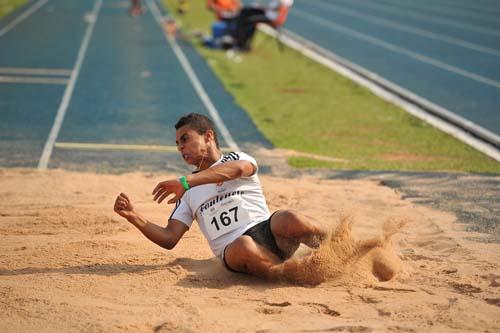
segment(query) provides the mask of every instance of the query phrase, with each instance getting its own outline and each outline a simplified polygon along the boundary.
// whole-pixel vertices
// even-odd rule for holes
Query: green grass
[[[256,35],[251,53],[242,55],[242,62],[238,63],[228,59],[222,51],[203,48],[198,42],[193,42],[228,90],[249,114],[263,134],[277,147],[346,160],[342,162],[333,162],[307,157],[293,157],[288,160],[291,166],[302,168],[309,167],[347,169],[437,171],[500,173],[500,164],[492,159],[374,95],[366,89],[289,49],[280,50],[276,40],[261,34]],[[208,30],[214,16],[204,8],[204,1],[192,2],[189,13],[178,18],[185,34],[193,30]],[[173,0],[163,0],[168,8],[175,8],[177,2]]]
[[[5,16],[20,6],[26,3],[28,1],[26,0],[0,0],[0,18],[4,17]]]

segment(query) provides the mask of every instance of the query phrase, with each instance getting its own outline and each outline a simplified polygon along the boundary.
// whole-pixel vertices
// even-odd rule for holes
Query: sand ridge
[[[398,193],[373,181],[359,180],[324,180],[312,177],[287,179],[265,176],[261,178],[270,209],[290,208],[312,217],[338,232],[336,240],[345,245],[348,238],[351,245],[343,258],[356,258],[349,267],[340,265],[316,285],[285,281],[273,283],[245,275],[228,272],[212,255],[198,228],[194,225],[173,251],[167,251],[151,243],[132,227],[112,212],[114,197],[121,192],[127,193],[139,210],[153,222],[164,226],[173,206],[153,204],[151,192],[157,182],[170,176],[166,174],[145,174],[101,175],[54,170],[0,169],[0,332],[102,331],[111,332],[204,332],[319,332],[334,331],[357,332],[427,332],[500,331],[500,245],[469,241],[470,236],[483,237],[466,232],[456,223],[454,215],[415,205],[402,199]],[[396,225],[401,221],[409,221],[395,234],[389,229],[391,217]],[[388,282],[384,275],[384,265],[397,273]],[[310,249],[300,247],[298,257],[310,255]]]

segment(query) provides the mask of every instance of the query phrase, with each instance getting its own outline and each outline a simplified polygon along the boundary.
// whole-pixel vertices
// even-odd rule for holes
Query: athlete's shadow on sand
[[[5,269],[0,269],[0,276],[12,276],[27,275],[50,274],[59,273],[73,275],[92,275],[111,276],[121,274],[137,274],[166,271],[178,276],[177,286],[189,288],[199,288],[222,289],[237,285],[252,286],[256,288],[268,289],[280,286],[274,283],[270,283],[264,280],[244,274],[229,272],[217,258],[205,259],[178,258],[167,264],[147,265],[115,264],[93,264],[65,267],[52,268],[38,267],[29,267],[11,270]]]
[[[188,273],[175,284],[178,286],[189,288],[199,288],[222,289],[237,285],[248,286],[265,289],[276,288],[280,286],[280,284],[268,282],[260,278],[254,277],[246,274],[230,272],[224,266],[218,258],[203,259],[181,258],[177,258],[167,266],[167,269],[172,269],[180,266]]]
[[[60,273],[74,275],[72,274],[91,275],[96,275],[111,276],[124,273],[139,273],[165,270],[170,264],[156,265],[140,265],[118,264],[90,264],[88,265],[72,266],[68,267],[52,268],[32,267],[10,270],[0,269],[0,276],[34,275],[39,274],[49,274]]]

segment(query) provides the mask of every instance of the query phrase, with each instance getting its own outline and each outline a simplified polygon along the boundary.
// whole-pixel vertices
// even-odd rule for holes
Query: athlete
[[[167,249],[172,249],[189,229],[195,219],[212,250],[230,271],[246,273],[274,280],[279,279],[279,265],[292,256],[302,242],[310,247],[318,247],[326,235],[326,230],[319,224],[291,210],[279,210],[270,215],[258,176],[258,165],[254,158],[242,152],[233,152],[223,156],[220,149],[216,131],[211,120],[203,115],[192,113],[180,118],[176,125],[176,145],[185,162],[196,167],[196,171],[189,175],[160,182],[153,190],[154,200],[160,203],[167,199],[169,204],[176,204],[165,228],[152,223],[138,213],[127,195],[122,192],[116,199],[114,210],[140,230],[151,241]]]

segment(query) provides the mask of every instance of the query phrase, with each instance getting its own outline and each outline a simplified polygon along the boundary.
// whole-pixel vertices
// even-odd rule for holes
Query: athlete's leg
[[[278,278],[272,274],[270,268],[282,262],[275,254],[258,244],[249,236],[243,235],[226,247],[224,254],[224,258],[225,262],[232,270],[257,276],[266,278],[272,280]]]
[[[235,20],[236,25],[233,31],[233,38],[235,39],[235,43],[238,48],[242,49],[246,48],[248,40],[254,33],[256,24],[253,20],[254,17],[259,17],[264,16],[265,10],[261,8],[247,7],[243,7],[239,14]]]
[[[317,222],[309,218],[290,210],[281,210],[274,213],[270,222],[272,232],[278,246],[287,256],[291,256],[297,249],[301,243],[303,243],[310,247],[317,248],[327,235],[327,230]]]

